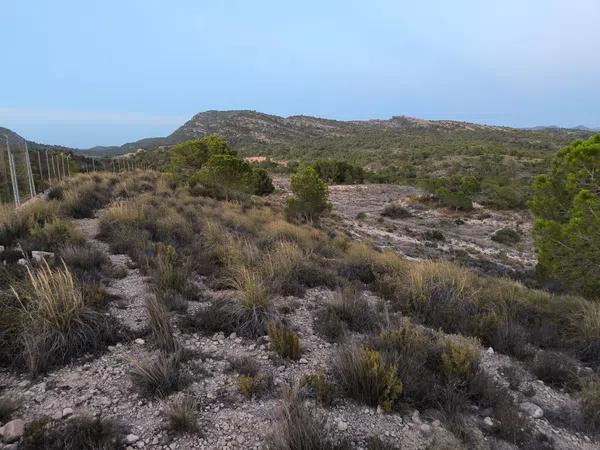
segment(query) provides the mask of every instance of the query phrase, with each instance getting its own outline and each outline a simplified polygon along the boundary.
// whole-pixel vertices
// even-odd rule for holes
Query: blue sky
[[[340,119],[386,118],[395,115],[463,120],[525,127],[543,124],[600,126],[600,0],[426,0],[416,1],[386,0],[332,0],[287,2],[271,0],[161,0],[0,0],[0,38],[3,60],[0,66],[0,123],[35,141],[83,147],[120,144],[144,137],[167,135],[197,112],[210,109],[251,109],[279,115],[305,114]]]

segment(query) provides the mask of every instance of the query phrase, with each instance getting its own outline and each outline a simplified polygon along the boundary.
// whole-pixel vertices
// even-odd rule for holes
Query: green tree
[[[236,154],[225,140],[217,136],[210,135],[197,140],[188,141],[174,146],[169,151],[169,158],[168,171],[182,179],[188,179],[192,176],[214,155],[234,155]]]
[[[539,176],[534,183],[535,195],[528,205],[536,218],[533,234],[538,260],[538,268],[541,275],[553,277],[572,289],[592,297],[600,296],[600,133],[585,141],[577,140],[569,146],[558,151],[553,160],[549,173]]]
[[[254,194],[259,195],[264,195],[272,193],[274,191],[274,187],[271,178],[266,170],[261,168],[255,168],[253,171],[253,180]]]
[[[285,212],[288,217],[302,218],[306,220],[318,220],[320,216],[332,207],[327,200],[328,191],[327,186],[324,181],[320,178],[316,170],[311,166],[303,166],[298,169],[296,174],[292,176],[291,183],[292,192],[296,195],[288,199]]]
[[[226,191],[232,191],[253,193],[254,187],[254,182],[252,169],[248,163],[240,157],[224,154],[217,154],[212,156],[202,167],[193,178],[194,182],[199,182],[205,185],[222,189]]]

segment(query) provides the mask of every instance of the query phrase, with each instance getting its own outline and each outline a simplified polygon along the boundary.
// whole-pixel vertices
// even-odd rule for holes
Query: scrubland
[[[531,289],[510,278],[495,277],[445,260],[409,260],[330,220],[314,225],[285,220],[280,195],[260,197],[241,195],[220,200],[154,172],[139,172],[117,177],[110,174],[80,175],[52,189],[47,197],[33,200],[18,210],[3,208],[0,217],[0,243],[4,248],[0,270],[0,425],[19,418],[25,425],[19,448],[263,448],[278,449],[511,448],[544,449],[597,448],[600,441],[600,303],[579,297]],[[31,251],[53,252],[46,259],[34,258]]]

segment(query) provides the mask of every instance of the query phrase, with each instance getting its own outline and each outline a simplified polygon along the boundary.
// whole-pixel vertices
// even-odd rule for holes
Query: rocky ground
[[[289,311],[286,318],[299,334],[303,352],[299,362],[279,359],[270,349],[268,336],[257,341],[220,333],[209,336],[177,332],[178,339],[193,357],[184,363],[184,372],[188,381],[183,393],[196,399],[200,406],[199,422],[201,431],[197,434],[177,435],[168,430],[164,413],[165,400],[150,400],[138,394],[132,385],[129,375],[130,359],[152,351],[143,337],[111,346],[102,355],[89,355],[35,380],[10,372],[0,372],[0,390],[4,396],[21,399],[23,404],[9,428],[18,432],[20,421],[28,422],[43,415],[63,420],[82,415],[117,418],[129,427],[128,448],[185,449],[261,449],[274,424],[274,416],[281,403],[278,388],[297,382],[304,374],[327,371],[337,345],[326,342],[313,332],[314,311],[334,294],[325,288],[307,290],[303,298],[285,297],[276,299],[277,308]],[[469,222],[459,226],[452,222],[453,214],[446,211],[424,209],[410,200],[421,193],[413,188],[371,185],[332,187],[330,192],[335,211],[344,221],[343,225],[358,237],[375,239],[380,245],[394,248],[411,257],[419,258],[449,254],[449,248],[468,248],[474,258],[486,256],[500,263],[500,254],[511,255],[512,267],[529,267],[533,262],[529,240],[519,249],[502,249],[490,242],[489,236],[494,229],[524,218],[506,215],[478,220],[477,211],[461,219]],[[357,404],[340,396],[328,409],[309,403],[320,419],[324,430],[339,440],[347,440],[356,449],[366,448],[368,438],[375,436],[392,445],[405,449],[426,449],[435,441],[443,441],[448,433],[435,417],[427,411],[408,410],[403,413],[384,414],[376,409]],[[508,385],[506,368],[511,367],[520,373],[521,383],[513,392],[516,401],[535,421],[536,428],[552,439],[557,449],[596,449],[600,444],[587,436],[552,425],[547,419],[545,412],[571,406],[575,401],[568,393],[555,390],[537,380],[519,363],[490,349],[483,353],[483,368],[502,383]],[[126,277],[109,280],[108,291],[116,299],[108,312],[116,320],[142,337],[146,326],[144,298],[152,294],[149,280],[142,275],[127,256],[110,254],[108,245],[96,239],[98,222],[97,218],[74,221],[87,239],[110,256],[113,265],[128,267]],[[239,356],[247,356],[259,362],[262,370],[273,382],[273,388],[258,398],[248,399],[241,394],[230,361]],[[407,206],[413,216],[406,220],[377,222],[382,208],[392,201]],[[442,228],[448,239],[434,248],[413,237],[431,227]],[[495,426],[487,411],[473,409],[470,419],[491,428]],[[211,291],[199,280],[205,300],[229,293]],[[495,439],[481,435],[481,448],[496,448]],[[206,307],[207,302],[190,302],[190,310]],[[367,212],[367,219],[359,222],[354,218],[358,212]],[[372,303],[382,302],[373,293],[366,293]],[[17,443],[4,443],[0,448],[17,448]],[[522,223],[523,229],[528,230],[528,223]]]
[[[475,204],[473,211],[465,212],[438,207],[432,203],[421,200],[427,196],[424,190],[415,187],[384,184],[366,184],[362,185],[335,185],[329,187],[329,199],[339,220],[335,224],[355,238],[369,240],[381,248],[391,248],[411,259],[447,259],[489,274],[510,276],[521,279],[533,270],[536,262],[531,235],[532,219],[527,211],[497,211]],[[516,245],[509,246],[493,241],[490,236],[502,228],[518,229],[523,237]],[[397,219],[382,216],[385,207],[392,204],[401,206],[409,212],[410,216]],[[290,191],[289,178],[279,177],[273,182],[284,196]],[[436,231],[441,233],[443,240],[427,238],[427,234]]]

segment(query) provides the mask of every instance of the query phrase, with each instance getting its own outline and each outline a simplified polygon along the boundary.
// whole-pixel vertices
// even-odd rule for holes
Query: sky
[[[378,118],[405,115],[429,119],[450,119],[520,127],[547,125],[600,127],[600,0],[363,0],[306,0],[290,2],[278,0],[0,0],[0,124],[33,141],[84,148],[99,145],[118,145],[145,137],[168,135],[197,112],[208,110],[250,109],[283,116],[303,114],[344,120]]]

